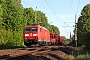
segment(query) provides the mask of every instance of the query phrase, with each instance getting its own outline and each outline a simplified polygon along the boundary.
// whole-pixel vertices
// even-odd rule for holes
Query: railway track
[[[22,57],[26,58],[24,57],[26,56],[30,56],[28,57],[32,56],[43,55],[48,54],[49,55],[53,55],[51,54],[54,50],[54,53],[56,51],[60,51],[64,53],[62,53],[62,55],[66,53],[63,52],[66,52],[69,50],[66,51],[65,47],[63,46],[42,46],[44,47],[32,48],[22,48],[12,49],[4,50],[0,50],[0,59],[8,60],[13,59],[17,60],[21,58]],[[50,52],[51,52],[51,53],[50,54]],[[67,54],[66,55],[67,57]]]

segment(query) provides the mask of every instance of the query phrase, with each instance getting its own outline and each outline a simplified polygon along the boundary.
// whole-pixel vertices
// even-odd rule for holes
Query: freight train
[[[26,26],[24,28],[24,44],[25,46],[29,46],[37,44],[44,45],[60,45],[64,44],[64,41],[62,37],[57,34],[53,32],[51,32],[47,29],[39,25],[35,24],[36,25]]]

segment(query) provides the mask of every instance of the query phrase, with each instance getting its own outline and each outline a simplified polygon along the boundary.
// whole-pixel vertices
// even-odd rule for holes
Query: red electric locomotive
[[[30,26],[25,26],[24,29],[24,44],[27,46],[39,43],[42,44],[47,43],[45,42],[50,42],[50,37],[49,30],[48,30],[45,28],[39,25],[32,25]]]

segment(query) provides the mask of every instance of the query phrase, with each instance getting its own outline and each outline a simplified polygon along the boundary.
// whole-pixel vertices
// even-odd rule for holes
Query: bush
[[[0,32],[0,49],[1,47],[4,48],[10,48],[16,46],[14,47],[18,46],[22,46],[23,47],[24,46],[23,39],[23,34],[20,30],[19,32],[15,31],[7,30],[1,29]]]
[[[76,58],[72,55],[68,55],[67,60],[74,60]]]
[[[90,60],[90,55],[86,56],[88,55],[80,55],[76,57],[76,60]]]

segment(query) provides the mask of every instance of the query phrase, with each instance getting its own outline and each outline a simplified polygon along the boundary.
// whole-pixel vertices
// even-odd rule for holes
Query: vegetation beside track
[[[68,60],[90,60],[90,51],[86,50],[82,49],[84,48],[78,47],[74,47],[72,53],[70,54],[69,55],[67,59]]]

